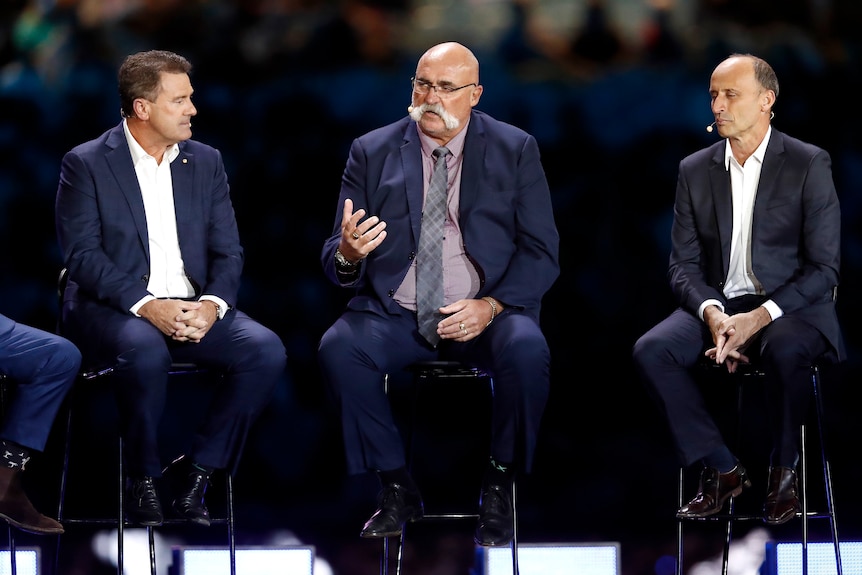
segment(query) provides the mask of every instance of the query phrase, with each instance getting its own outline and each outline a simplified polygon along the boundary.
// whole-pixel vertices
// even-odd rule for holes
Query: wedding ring
[[[355,230],[352,234],[353,239],[357,240],[361,237],[360,236]]]
[[[459,328],[461,331],[465,331],[465,325],[462,321],[460,324],[459,322]]]

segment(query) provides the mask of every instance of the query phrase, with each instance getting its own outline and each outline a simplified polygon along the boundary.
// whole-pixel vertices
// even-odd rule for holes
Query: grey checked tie
[[[446,147],[439,147],[432,152],[436,160],[432,176],[426,196],[422,215],[420,236],[417,254],[416,280],[417,318],[419,333],[435,347],[440,339],[436,331],[437,324],[442,317],[437,309],[443,305],[442,249],[444,224],[447,210],[448,171],[446,161],[449,151]]]

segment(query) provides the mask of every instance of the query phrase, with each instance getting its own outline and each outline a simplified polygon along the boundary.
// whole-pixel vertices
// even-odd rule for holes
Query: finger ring
[[[357,240],[361,237],[360,236],[355,230],[352,234],[353,239]]]
[[[462,328],[463,329],[461,331],[464,336],[468,335],[467,334],[467,332],[466,328]]]
[[[463,331],[465,330],[465,324],[462,322],[460,322],[459,325],[459,329]]]

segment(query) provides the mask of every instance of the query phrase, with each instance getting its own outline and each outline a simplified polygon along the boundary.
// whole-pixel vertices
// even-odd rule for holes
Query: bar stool
[[[477,368],[454,361],[433,360],[420,362],[408,366],[407,371],[412,373],[412,391],[411,412],[406,445],[408,468],[411,468],[414,451],[415,432],[417,425],[419,398],[422,386],[433,381],[448,380],[471,382],[484,381],[488,383],[490,392],[493,397],[493,379],[491,375]],[[513,575],[519,575],[518,555],[516,482],[512,481],[512,498],[514,537],[510,545],[512,552]],[[446,513],[427,513],[418,521],[439,520],[478,519],[478,514],[474,512],[468,513],[450,512]],[[406,524],[396,542],[396,575],[401,575]],[[380,569],[380,575],[389,575],[390,545],[389,538],[384,538]],[[387,396],[390,392],[389,373],[383,378]]]
[[[10,571],[11,575],[17,575],[17,565],[16,548],[15,529],[11,524],[7,524],[8,530],[8,547],[10,555]],[[0,373],[0,419],[5,415],[5,411],[7,399],[9,381],[5,374]]]
[[[124,528],[132,525],[125,518],[124,510],[125,498],[124,446],[122,437],[118,432],[117,449],[118,460],[117,469],[117,515],[113,517],[70,517],[66,515],[65,504],[72,450],[72,425],[75,399],[78,394],[83,393],[85,387],[92,387],[97,383],[110,382],[110,376],[114,370],[114,366],[90,367],[81,371],[78,376],[78,380],[67,398],[65,441],[57,519],[64,525],[105,525],[117,527],[117,575],[124,575]],[[224,471],[224,478],[226,497],[226,509],[224,517],[211,517],[211,524],[222,524],[226,526],[229,546],[230,575],[236,575],[236,556],[233,481],[231,473]],[[168,376],[173,380],[181,377],[198,376],[215,376],[219,374],[207,374],[207,370],[192,363],[172,363]],[[157,575],[154,526],[146,526],[149,550],[150,574]],[[58,284],[59,309],[62,310],[63,296],[67,281],[67,271],[64,267],[59,276]],[[55,559],[55,570],[59,566],[61,538],[58,534],[56,542]],[[166,517],[162,525],[180,524],[185,523],[183,519]],[[62,336],[62,323],[58,320],[57,331]]]
[[[821,364],[817,362],[811,365],[811,381],[814,404],[814,422],[817,429],[825,495],[825,511],[814,511],[809,508],[808,485],[808,465],[807,450],[809,423],[805,422],[800,426],[799,493],[801,510],[796,516],[802,519],[801,535],[802,539],[802,575],[808,575],[808,553],[809,519],[828,519],[836,561],[837,575],[842,575],[839,539],[835,510],[831,467],[827,455],[823,425],[824,412],[821,387]],[[726,522],[722,561],[722,575],[727,575],[729,554],[733,525],[734,521],[760,521],[762,516],[735,513],[734,499],[732,496],[727,504],[729,511],[698,519],[677,519],[677,552],[676,575],[682,575],[683,555],[683,526],[685,521],[697,521],[722,520]],[[735,374],[726,373],[724,366],[709,364],[709,370],[721,370],[728,376],[736,379],[737,391],[737,428],[741,423],[743,400],[743,390],[749,381],[762,379],[766,374],[754,364],[740,364]],[[685,467],[679,470],[678,501],[680,508],[685,502],[683,491],[685,482]]]
[[[60,492],[57,516],[59,521],[65,526],[73,525],[108,526],[117,528],[117,574],[124,575],[124,528],[132,526],[124,517],[125,500],[124,441],[118,433],[117,442],[117,461],[116,488],[117,515],[113,517],[79,516],[68,516],[65,505],[71,464],[71,458],[73,435],[73,405],[69,404],[67,411],[63,463],[60,486]],[[211,524],[226,525],[229,548],[230,574],[236,575],[236,557],[233,483],[231,473],[224,472],[224,478],[226,497],[226,517],[212,517]],[[108,367],[104,369],[80,372],[77,386],[92,385],[98,380],[109,380],[114,367]],[[192,364],[175,363],[171,367],[170,373],[171,378],[204,374],[203,370]],[[150,575],[157,575],[154,526],[146,526],[149,549]],[[162,525],[172,525],[186,523],[183,519],[166,517]],[[55,565],[59,565],[61,541],[61,536],[57,536]],[[73,393],[82,393],[80,389],[73,389]]]

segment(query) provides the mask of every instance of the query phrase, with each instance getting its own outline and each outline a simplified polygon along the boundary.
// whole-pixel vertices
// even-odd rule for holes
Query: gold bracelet
[[[491,324],[495,318],[497,313],[497,307],[496,303],[493,298],[488,296],[481,298],[485,301],[491,306],[492,312],[491,317],[489,321],[486,325],[486,327]]]

